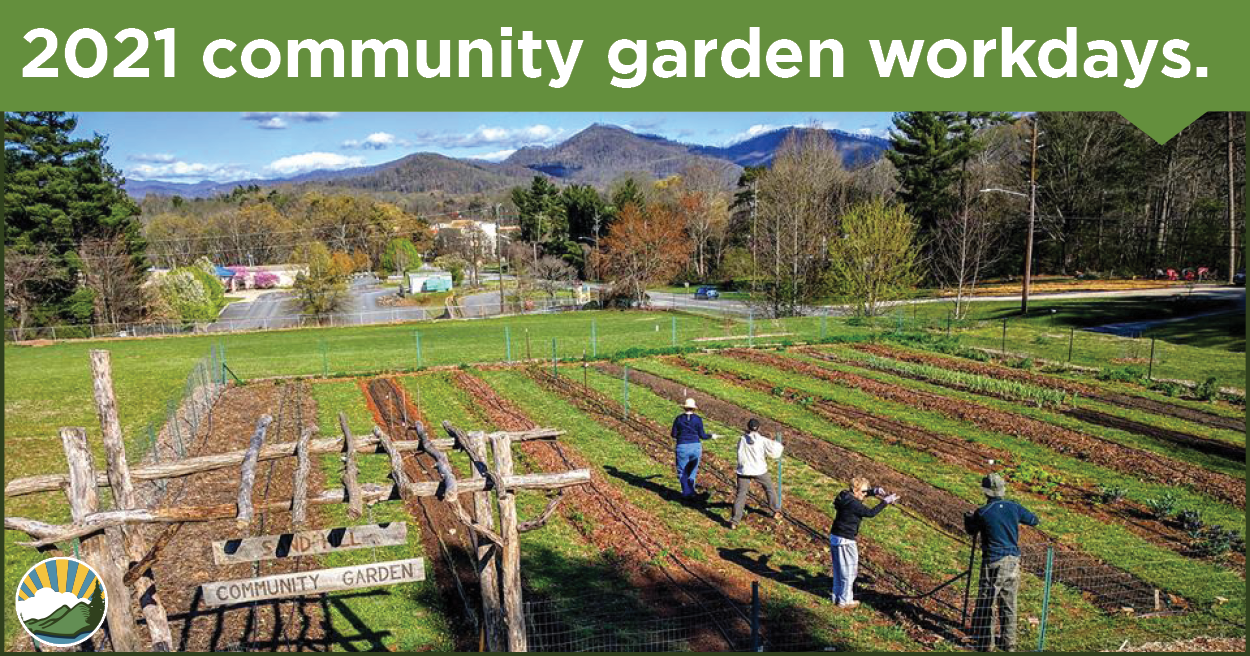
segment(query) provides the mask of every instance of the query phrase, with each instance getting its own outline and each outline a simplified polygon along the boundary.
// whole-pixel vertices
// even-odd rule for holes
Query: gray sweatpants
[[[759,482],[764,488],[768,503],[773,512],[779,512],[780,506],[775,489],[769,474],[757,476],[748,476],[738,475],[735,501],[733,507],[732,522],[740,522],[745,512],[745,506],[752,482]]]
[[[853,602],[853,587],[858,571],[859,554],[856,541],[843,538],[835,535],[830,535],[830,542],[832,561],[832,600],[839,605],[845,605]]]
[[[1005,556],[989,563],[982,562],[976,608],[973,619],[973,630],[977,640],[977,648],[981,651],[993,651],[996,647],[1004,651],[1012,651],[1016,648],[1017,628],[1017,598],[1020,581],[1019,556]]]

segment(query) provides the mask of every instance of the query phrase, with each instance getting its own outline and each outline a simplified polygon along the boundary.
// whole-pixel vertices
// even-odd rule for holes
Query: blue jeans
[[[701,442],[677,444],[675,452],[676,458],[676,468],[681,490],[681,497],[686,498],[695,495],[695,486],[702,449]]]

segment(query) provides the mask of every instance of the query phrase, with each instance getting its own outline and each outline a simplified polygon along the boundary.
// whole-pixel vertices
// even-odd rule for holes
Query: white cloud
[[[126,176],[133,180],[196,181],[210,180],[220,182],[243,179],[256,176],[241,165],[229,163],[203,163],[174,160],[167,162],[138,164],[125,170]]]
[[[507,149],[481,154],[467,156],[471,159],[481,160],[493,162],[499,162],[504,160],[516,152],[516,149]]]
[[[565,129],[539,124],[515,128],[480,126],[470,133],[419,133],[413,145],[438,147],[451,149],[490,146],[504,148],[518,148],[523,146],[545,144],[551,143],[565,134]]]
[[[81,599],[71,592],[60,592],[50,587],[44,587],[35,591],[34,595],[23,600],[18,600],[16,604],[19,617],[24,620],[33,620],[45,618],[63,606],[72,607],[80,603],[90,603],[88,599]]]
[[[779,125],[763,124],[758,124],[750,126],[747,130],[737,133],[724,142],[726,146],[735,144],[775,130],[791,128],[804,128],[817,127],[829,130],[838,128],[838,123],[834,121],[817,121],[798,124]]]
[[[172,154],[166,153],[140,153],[127,156],[130,161],[150,163],[171,163],[176,161],[176,157]]]
[[[337,117],[338,112],[243,112],[241,116],[242,120],[255,122],[258,128],[271,130],[284,129],[292,122],[314,123],[327,121]]]
[[[353,139],[342,142],[341,148],[348,149],[384,150],[392,146],[401,147],[407,147],[411,145],[407,140],[401,139],[390,133],[382,132],[376,132],[369,135],[364,140],[357,140]]]
[[[365,158],[358,156],[347,156],[335,153],[321,152],[309,152],[281,158],[273,161],[265,169],[266,174],[272,176],[287,176],[317,170],[337,170],[362,166],[365,162]]]

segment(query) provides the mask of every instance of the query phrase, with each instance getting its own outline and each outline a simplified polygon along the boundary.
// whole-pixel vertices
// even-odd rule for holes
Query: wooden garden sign
[[[226,565],[301,556],[314,555],[364,548],[392,546],[405,544],[407,539],[407,525],[404,521],[387,523],[302,531],[277,535],[241,538],[212,542],[212,554],[214,562],[219,565]]]
[[[201,588],[204,603],[211,607],[271,599],[421,581],[425,580],[424,558],[409,559],[302,572],[297,572],[203,584]]]

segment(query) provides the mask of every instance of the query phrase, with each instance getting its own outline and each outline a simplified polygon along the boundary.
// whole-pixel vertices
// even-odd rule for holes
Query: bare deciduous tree
[[[14,250],[6,251],[4,259],[4,283],[6,314],[10,309],[16,314],[19,339],[23,333],[31,312],[39,298],[35,285],[39,281],[46,279],[55,272],[48,248],[44,245],[40,245],[24,252]]]
[[[141,318],[143,311],[143,296],[140,290],[143,278],[141,273],[136,270],[128,253],[125,240],[120,236],[86,239],[79,245],[78,254],[82,261],[82,284],[94,293],[94,312],[98,322],[113,324],[126,322]]]
[[[546,255],[540,257],[531,268],[532,275],[538,288],[545,292],[551,301],[554,301],[556,294],[572,285],[576,279],[576,270],[560,258]]]

